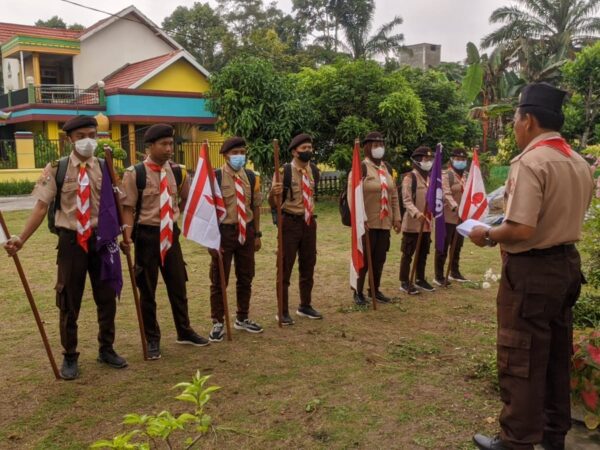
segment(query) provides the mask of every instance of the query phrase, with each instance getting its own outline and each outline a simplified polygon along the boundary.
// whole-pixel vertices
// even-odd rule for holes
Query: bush
[[[25,180],[18,181],[0,182],[0,197],[3,196],[26,195],[31,194],[36,182]]]
[[[585,293],[578,300],[573,309],[573,323],[575,328],[586,328],[590,327],[595,328],[600,328],[600,297],[597,296],[590,293]]]
[[[571,386],[573,403],[582,405],[586,411],[584,418],[586,426],[591,429],[596,429],[600,423],[600,402],[599,398],[600,386],[600,330],[588,329],[575,331],[574,335],[573,356],[573,361],[571,377]]]

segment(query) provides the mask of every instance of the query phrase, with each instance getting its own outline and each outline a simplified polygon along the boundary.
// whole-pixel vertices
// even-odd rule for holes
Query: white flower
[[[497,282],[499,278],[499,276],[497,275],[492,275],[491,279],[492,279],[493,282]]]
[[[489,289],[491,286],[489,282],[483,282],[482,284],[482,288],[485,289]]]

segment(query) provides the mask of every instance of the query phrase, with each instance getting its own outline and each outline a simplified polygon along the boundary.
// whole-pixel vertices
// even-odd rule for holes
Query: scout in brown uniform
[[[96,302],[99,329],[98,339],[100,347],[98,360],[116,368],[127,367],[127,362],[114,351],[113,346],[115,334],[116,294],[113,288],[101,281],[101,260],[95,246],[96,238],[95,230],[98,220],[99,199],[102,180],[102,172],[100,162],[93,154],[96,147],[97,121],[91,116],[76,116],[65,123],[63,128],[74,148],[69,156],[58,205],[55,214],[55,224],[59,234],[57,259],[58,273],[56,287],[56,303],[60,311],[60,329],[61,343],[64,349],[64,358],[60,372],[62,377],[68,381],[78,377],[77,322],[84,290],[86,274],[89,273],[94,301]],[[32,212],[21,234],[10,239],[6,246],[9,255],[15,254],[38,228],[47,212],[49,204],[56,199],[57,191],[57,173],[60,162],[47,164],[31,195],[37,200]],[[82,240],[82,234],[77,232],[81,217],[78,213],[78,197],[80,189],[80,180],[85,180],[81,184],[89,182],[90,190],[89,202],[91,234]]]
[[[390,245],[390,231],[392,227],[398,234],[401,230],[401,219],[398,192],[392,173],[391,167],[383,161],[385,151],[383,134],[376,132],[372,132],[367,135],[363,142],[363,150],[366,157],[362,163],[363,177],[363,193],[371,250],[374,283],[376,291],[375,296],[376,300],[382,303],[390,303],[390,299],[379,290],[383,268]],[[367,304],[363,291],[368,268],[366,264],[358,274],[357,289],[354,293],[354,302],[360,306]],[[352,199],[351,178],[351,171],[348,176],[348,198]],[[363,248],[366,248],[366,238],[363,236]]]
[[[582,281],[580,257],[574,243],[579,241],[585,213],[592,199],[593,181],[590,168],[583,158],[573,151],[559,133],[564,121],[562,105],[566,93],[546,84],[530,84],[524,88],[514,119],[514,129],[517,143],[522,152],[512,160],[506,188],[506,209],[504,223],[489,230],[482,227],[475,228],[470,235],[471,241],[480,246],[500,244],[503,254],[503,271],[497,299],[498,336],[497,351],[501,399],[504,404],[500,417],[501,432],[495,439],[476,434],[474,440],[479,449],[533,449],[535,444],[541,443],[544,449],[565,449],[565,435],[571,427],[570,407],[570,368],[572,349],[572,307],[578,298]]]
[[[208,345],[208,340],[198,335],[190,326],[186,288],[187,274],[179,242],[180,231],[177,225],[177,220],[189,192],[189,179],[185,174],[185,168],[169,162],[173,152],[173,128],[166,124],[157,124],[149,127],[144,136],[144,142],[147,146],[147,157],[145,161],[127,169],[122,182],[125,198],[122,203],[126,235],[123,245],[127,247],[135,243],[136,280],[140,293],[143,320],[148,346],[148,356],[151,360],[160,358],[160,341],[161,335],[156,316],[156,303],[155,296],[159,269],[165,283],[177,333],[177,343],[199,346]],[[182,180],[179,187],[174,174],[175,170],[179,172]],[[131,241],[131,233],[135,223],[134,242]]]
[[[221,147],[220,153],[224,155],[227,161],[216,173],[226,208],[226,217],[220,225],[222,255],[226,282],[228,283],[232,261],[235,260],[237,311],[234,328],[252,333],[262,333],[264,328],[248,318],[253,278],[255,274],[255,252],[261,250],[260,207],[262,202],[259,183],[254,172],[244,169],[246,158],[246,141],[240,137],[233,137],[226,140]],[[208,339],[213,342],[222,341],[225,334],[224,325],[224,310],[217,255],[215,252],[212,259],[210,271],[211,287],[211,314],[213,326]]]
[[[322,315],[311,306],[314,269],[316,262],[316,234],[317,228],[316,219],[314,215],[315,167],[309,163],[313,155],[312,138],[306,134],[301,134],[294,137],[289,145],[288,149],[293,155],[292,164],[284,166],[284,179],[286,169],[291,172],[290,186],[284,186],[284,182],[273,183],[269,196],[269,202],[272,207],[276,206],[277,196],[283,195],[282,211],[283,265],[283,313],[282,321],[283,325],[292,325],[295,321],[289,316],[288,299],[288,293],[291,275],[297,254],[298,255],[299,269],[300,305],[296,311],[297,315],[311,319],[322,319]]]
[[[435,257],[435,273],[434,284],[442,287],[445,283],[445,274],[444,267],[449,249],[456,233],[456,228],[460,221],[458,211],[467,177],[465,170],[467,166],[467,154],[464,149],[458,148],[453,150],[448,170],[443,172],[442,177],[442,182],[444,197],[444,216],[446,224],[446,235],[443,254],[436,250]],[[464,240],[463,236],[457,234],[454,252],[451,258],[451,266],[449,279],[458,282],[464,282],[468,281],[460,272],[459,268],[460,254]]]
[[[403,235],[401,247],[402,255],[400,269],[400,290],[414,296],[420,292],[416,288],[431,292],[435,289],[425,280],[425,268],[431,242],[431,221],[425,214],[429,175],[433,162],[433,151],[427,147],[419,147],[412,153],[413,169],[409,174],[404,175],[402,182],[402,201],[406,210],[402,222],[402,229]],[[411,285],[409,280],[412,260],[413,256],[416,252],[419,233],[422,223],[424,223],[422,238],[417,264],[415,285]]]

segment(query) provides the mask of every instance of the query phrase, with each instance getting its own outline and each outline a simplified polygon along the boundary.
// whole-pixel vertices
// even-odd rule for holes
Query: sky
[[[511,0],[376,0],[376,9],[375,28],[399,15],[404,21],[399,30],[404,34],[407,45],[425,42],[442,45],[442,61],[462,61],[466,56],[466,45],[469,40],[478,44],[483,36],[495,28],[488,23],[489,16],[494,9],[511,3]],[[0,0],[0,22],[32,24],[38,19],[47,19],[55,15],[59,16],[69,24],[75,22],[88,26],[105,17],[102,13],[92,11],[58,0]],[[133,4],[158,25],[179,5],[191,6],[195,0],[73,0],[84,5],[115,13]],[[280,9],[291,13],[291,0],[277,0]],[[208,0],[212,7],[216,5],[216,0]]]

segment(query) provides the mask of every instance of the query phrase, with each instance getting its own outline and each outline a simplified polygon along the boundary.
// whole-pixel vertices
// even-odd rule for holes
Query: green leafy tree
[[[63,19],[56,15],[47,20],[40,19],[35,22],[35,26],[61,29],[76,30],[84,30],[85,28],[83,25],[76,23],[67,26]]]

